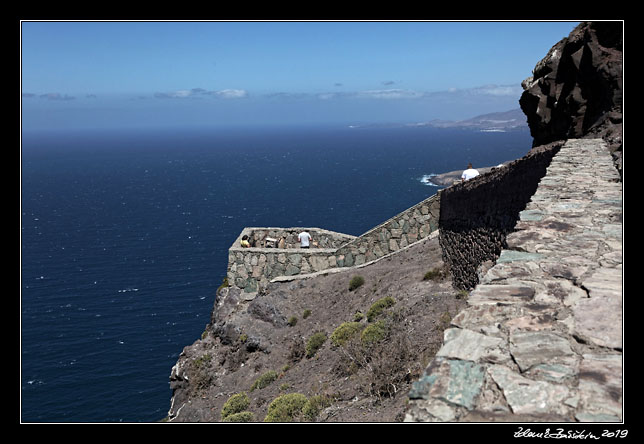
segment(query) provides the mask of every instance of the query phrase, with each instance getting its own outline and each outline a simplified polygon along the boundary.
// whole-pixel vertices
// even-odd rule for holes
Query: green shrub
[[[369,325],[362,331],[361,338],[361,342],[365,345],[371,345],[384,339],[388,331],[386,324],[383,320],[379,320]]]
[[[294,327],[297,323],[298,320],[297,317],[293,316],[289,318],[287,322],[289,326]]]
[[[352,291],[358,288],[363,285],[365,281],[363,277],[358,275],[352,277],[349,284],[349,291]]]
[[[302,410],[302,414],[304,418],[312,422],[317,416],[321,410],[331,405],[331,398],[326,395],[316,395],[308,399]]]
[[[373,303],[367,313],[367,318],[370,323],[381,314],[385,309],[390,307],[395,304],[395,300],[389,296],[380,299]]]
[[[254,413],[247,411],[243,411],[236,413],[232,414],[222,419],[222,422],[228,422],[243,423],[254,422]]]
[[[260,389],[264,388],[274,381],[278,378],[278,373],[272,370],[269,370],[257,379],[256,379],[251,388],[250,391],[254,391],[256,389]]]
[[[245,392],[241,392],[231,396],[226,402],[223,407],[221,411],[221,415],[222,419],[234,414],[240,413],[246,409],[250,403],[249,397]]]
[[[219,293],[221,289],[225,288],[230,287],[230,285],[227,276],[223,278],[221,285],[217,288],[216,292],[217,294]]]
[[[307,359],[313,357],[319,348],[323,345],[327,338],[326,333],[322,332],[319,332],[312,335],[307,342],[305,350]]]
[[[330,338],[333,345],[337,346],[341,346],[345,344],[347,340],[348,340],[356,334],[362,329],[362,325],[358,322],[345,322],[336,328],[332,334]]]
[[[425,273],[424,278],[423,276],[423,281],[431,280],[434,281],[438,281],[442,279],[444,275],[441,269],[435,268],[433,268]]]
[[[353,317],[354,322],[359,322],[364,318],[364,314],[362,312],[358,311],[354,314],[354,319]]]
[[[291,393],[280,396],[272,401],[269,405],[267,414],[263,422],[290,422],[299,417],[308,400],[305,395],[298,393]]]
[[[305,309],[302,316],[304,319],[308,318],[311,314],[312,313],[310,309]]]

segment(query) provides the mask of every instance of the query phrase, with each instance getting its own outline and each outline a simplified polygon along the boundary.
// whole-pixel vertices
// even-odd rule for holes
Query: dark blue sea
[[[491,166],[524,156],[533,142],[528,131],[490,133],[422,127],[379,128],[299,127],[277,128],[92,131],[24,133],[21,141],[21,422],[155,422],[165,417],[170,405],[169,374],[183,348],[199,338],[210,318],[216,291],[226,273],[227,250],[245,226],[308,226],[359,235],[440,189],[426,181],[433,174],[462,169],[471,161],[475,166]]]

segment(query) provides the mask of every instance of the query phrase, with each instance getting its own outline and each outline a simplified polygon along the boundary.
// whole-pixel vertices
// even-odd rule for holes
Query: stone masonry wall
[[[506,237],[513,229],[522,210],[536,190],[538,184],[553,156],[560,147],[560,143],[555,143],[534,149],[525,156],[502,167],[496,168],[485,174],[442,190],[440,206],[440,232],[439,239],[443,254],[443,259],[453,278],[453,283],[457,288],[472,289],[477,283],[485,265],[493,263],[506,245]]]
[[[350,241],[356,238],[354,236],[316,228],[293,227],[289,228],[265,227],[251,227],[243,230],[239,237],[236,241],[235,245],[239,246],[242,236],[248,234],[251,247],[262,248],[273,248],[300,249],[300,243],[297,236],[303,231],[308,231],[312,237],[312,243],[311,248],[336,249]]]
[[[507,247],[468,297],[467,308],[454,317],[444,335],[444,343],[421,377],[412,387],[405,421],[434,422],[607,422],[618,423],[624,420],[623,388],[623,210],[622,183],[605,143],[600,139],[567,140],[553,158],[535,193],[521,213],[514,232],[507,236]]]
[[[365,233],[354,240],[338,249],[336,253],[337,265],[341,267],[357,266],[380,258],[396,251],[424,238],[437,229],[440,209],[440,195],[436,194],[424,200]]]
[[[314,228],[272,228],[246,227],[229,250],[227,274],[229,284],[242,288],[247,293],[256,292],[276,277],[311,273],[337,266],[335,253],[338,247],[354,239],[355,236]],[[302,249],[297,242],[297,235],[305,230],[310,233],[314,242],[309,249]],[[254,247],[248,248],[241,247],[240,242],[243,235],[248,235]],[[284,238],[284,248],[279,248],[281,238]],[[269,240],[274,238],[275,244]]]
[[[306,228],[311,235],[314,242],[310,249],[301,249],[297,243],[297,234],[305,228],[245,228],[229,250],[227,276],[229,284],[242,288],[247,293],[257,292],[275,278],[309,274],[340,267],[358,266],[378,259],[392,253],[426,237],[438,228],[440,205],[440,198],[438,193],[402,212],[358,237],[316,228]],[[254,248],[241,248],[240,242],[243,235],[248,235]],[[283,248],[279,248],[281,238],[284,238]]]

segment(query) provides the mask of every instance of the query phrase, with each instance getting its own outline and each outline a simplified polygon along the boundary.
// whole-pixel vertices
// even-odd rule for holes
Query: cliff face
[[[560,140],[572,138],[602,138],[607,144],[617,166],[621,172],[622,144],[622,46],[623,24],[619,22],[584,22],[577,26],[569,36],[553,46],[544,59],[537,63],[532,76],[522,82],[524,91],[520,99],[520,107],[526,115],[534,141],[533,147]]]

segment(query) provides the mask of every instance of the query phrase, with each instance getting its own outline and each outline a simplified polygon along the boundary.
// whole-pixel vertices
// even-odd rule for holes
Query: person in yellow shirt
[[[248,236],[246,235],[245,234],[242,238],[241,242],[241,246],[245,248],[249,248],[250,246],[250,244],[248,240]]]

